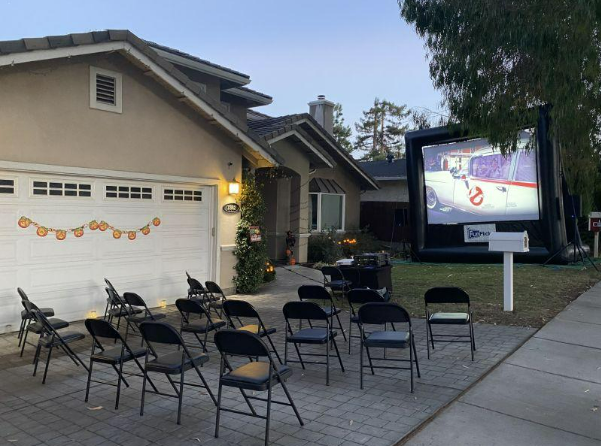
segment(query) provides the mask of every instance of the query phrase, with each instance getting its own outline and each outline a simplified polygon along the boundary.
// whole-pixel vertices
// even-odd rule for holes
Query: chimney
[[[319,95],[316,101],[308,102],[309,108],[309,112],[312,117],[329,133],[333,135],[334,108],[335,104],[332,102],[325,99],[325,95]]]

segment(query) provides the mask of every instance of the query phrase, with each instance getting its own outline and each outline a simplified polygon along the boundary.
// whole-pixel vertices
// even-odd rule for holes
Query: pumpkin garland
[[[85,228],[94,231],[98,230],[102,232],[109,230],[112,231],[113,239],[120,239],[123,235],[127,235],[127,239],[132,241],[136,239],[138,231],[147,236],[150,232],[150,227],[153,226],[157,227],[161,224],[161,220],[157,217],[154,218],[144,226],[138,229],[123,229],[117,228],[102,220],[99,222],[94,220],[74,228],[68,229],[61,229],[48,227],[32,220],[28,217],[22,216],[18,221],[18,226],[25,229],[31,226],[36,227],[36,234],[40,237],[45,237],[50,233],[54,233],[57,240],[65,240],[70,232],[77,238],[83,237]]]

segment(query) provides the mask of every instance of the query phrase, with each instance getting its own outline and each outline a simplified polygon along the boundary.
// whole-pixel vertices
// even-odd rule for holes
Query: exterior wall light
[[[240,192],[240,183],[234,180],[234,181],[229,182],[228,186],[229,194],[232,195],[238,195]]]

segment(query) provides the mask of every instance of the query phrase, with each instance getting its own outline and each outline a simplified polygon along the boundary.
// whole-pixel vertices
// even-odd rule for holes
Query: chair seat
[[[39,311],[43,313],[46,317],[51,317],[55,315],[54,310],[51,308],[39,308]],[[30,319],[31,317],[29,313],[25,310],[21,310],[21,318],[24,319]]]
[[[348,288],[352,286],[352,282],[348,280],[339,279],[337,280],[333,280],[325,283],[325,287],[330,288],[334,290],[341,290],[344,288]]]
[[[69,343],[81,340],[85,338],[85,334],[78,332],[63,332],[59,333],[61,337],[65,343]],[[39,343],[42,347],[48,348],[51,346],[56,346],[61,344],[57,337],[49,336],[47,335],[40,338]]]
[[[143,310],[136,308],[135,308],[129,312],[125,309],[121,307],[116,307],[109,310],[108,314],[114,317],[123,317],[127,316],[131,313],[135,314],[139,314],[143,312]]]
[[[259,325],[255,324],[250,324],[252,325],[246,325],[239,328],[238,329],[238,330],[250,332],[256,334],[257,334],[261,337],[268,336],[272,334],[276,333],[276,328],[266,328],[266,330],[262,331],[260,331]]]
[[[363,343],[367,347],[372,347],[377,348],[381,347],[390,348],[404,348],[409,346],[410,336],[408,332],[402,331],[379,331],[377,332],[373,332],[367,336]]]
[[[226,326],[226,322],[222,320],[218,319],[213,319],[213,324],[208,324],[204,321],[200,321],[182,325],[182,331],[192,333],[203,333],[213,331],[220,328]]]
[[[468,313],[435,313],[430,316],[429,320],[430,324],[468,324],[470,319]]]
[[[93,361],[98,362],[109,364],[118,364],[120,360],[121,356],[122,349],[121,345],[113,348],[107,349],[101,352],[96,353],[90,357]],[[134,348],[131,353],[126,349],[124,350],[123,355],[123,362],[131,360],[134,358],[139,358],[146,355],[146,348]]]
[[[223,307],[223,303],[220,301],[212,301],[214,302],[210,302],[209,307],[218,309],[222,309]]]
[[[181,373],[182,357],[183,352],[181,349],[180,351],[176,351],[162,355],[157,358],[150,361],[146,364],[147,371],[160,372],[160,373],[171,374]],[[192,359],[185,357],[184,360],[184,371],[191,369],[193,365],[200,366],[209,361],[209,356],[201,352],[197,354],[191,352],[193,355]]]
[[[341,310],[338,308],[327,307],[323,307],[323,309],[328,316],[330,317],[340,314]]]
[[[58,330],[69,326],[69,323],[61,319],[57,318],[49,318],[48,321],[52,327]],[[41,334],[43,330],[41,324],[36,322],[29,325],[26,329],[36,334]]]
[[[327,329],[325,328],[306,328],[298,331],[292,335],[286,337],[287,342],[313,344],[324,344],[328,342]],[[337,332],[332,330],[331,333],[331,338],[336,337]]]
[[[147,315],[137,316],[132,316],[126,317],[127,320],[134,323],[139,324],[146,321],[155,321],[160,320],[166,318],[166,315],[161,313],[153,313],[152,317]]]
[[[270,372],[270,364],[267,362],[251,362],[240,367],[226,374],[221,378],[221,382],[224,386],[228,386],[251,390],[262,391],[268,388]],[[279,365],[278,370],[281,377],[284,381],[292,375],[292,369],[285,365]],[[280,381],[273,381],[275,383]]]

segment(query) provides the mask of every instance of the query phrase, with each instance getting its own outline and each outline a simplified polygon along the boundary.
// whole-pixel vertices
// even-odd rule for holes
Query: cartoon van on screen
[[[478,218],[477,221],[492,220],[535,220],[539,218],[536,151],[521,149],[504,157],[498,150],[489,147],[475,151],[471,156],[466,166],[461,171],[455,168],[425,172],[426,200],[429,217],[433,222],[452,223],[443,217],[455,211],[461,211],[486,218]]]

